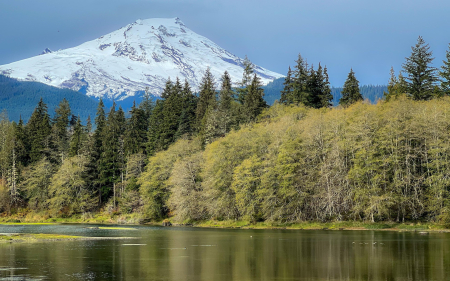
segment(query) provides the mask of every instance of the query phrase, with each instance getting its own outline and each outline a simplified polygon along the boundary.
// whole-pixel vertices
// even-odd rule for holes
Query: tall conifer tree
[[[137,108],[135,102],[133,102],[133,105],[130,111],[130,117],[127,121],[127,124],[125,132],[125,138],[124,140],[125,144],[126,155],[134,154],[139,152],[143,153],[145,150],[145,145],[147,138],[147,130],[148,122],[146,119],[146,115],[145,111],[141,109],[141,107]]]
[[[85,132],[82,124],[81,123],[81,118],[78,117],[76,123],[74,127],[73,133],[71,137],[69,152],[69,157],[72,157],[78,155],[82,147],[83,141],[85,137]]]
[[[254,121],[257,117],[267,105],[264,99],[263,100],[264,92],[261,87],[262,85],[258,76],[255,73],[254,75],[245,100],[244,101],[243,110],[247,117],[247,121]]]
[[[242,104],[243,104],[245,99],[248,92],[248,87],[251,85],[252,79],[254,72],[254,67],[253,63],[249,60],[247,56],[245,56],[245,58],[243,62],[243,68],[244,68],[242,81],[239,84],[239,88],[235,89],[237,90],[237,100]]]
[[[286,104],[292,103],[293,101],[292,96],[293,90],[292,71],[290,65],[284,82],[283,83],[284,87],[282,91],[281,92],[280,102]]]
[[[292,84],[293,88],[292,97],[288,103],[297,103],[295,104],[302,103],[308,106],[309,102],[308,79],[309,81],[308,65],[306,61],[302,57],[299,53],[294,72],[294,76]]]
[[[178,127],[175,137],[177,139],[184,135],[190,135],[194,133],[195,129],[196,112],[197,104],[197,97],[193,94],[189,84],[186,79],[182,91],[182,109]]]
[[[41,98],[36,108],[32,114],[27,124],[26,129],[29,140],[30,146],[30,161],[35,162],[41,159],[45,156],[45,152],[48,147],[49,149],[49,137],[51,132],[50,119],[47,109],[47,105],[44,103],[42,98]]]
[[[364,100],[360,92],[359,87],[359,81],[356,79],[354,71],[351,69],[350,73],[349,73],[346,81],[345,81],[343,89],[341,93],[342,93],[342,97],[339,102],[339,104],[344,106],[348,106],[358,101]]]
[[[57,152],[59,158],[59,162],[63,162],[68,152],[69,148],[69,139],[68,132],[69,118],[71,115],[71,110],[68,101],[64,98],[55,109],[55,115],[53,121],[53,129],[52,127],[54,141],[56,146]]]
[[[449,43],[449,48],[446,52],[446,60],[443,61],[443,65],[441,66],[441,70],[439,73],[441,81],[441,90],[444,95],[450,95],[450,45]]]
[[[197,129],[200,133],[204,128],[204,122],[205,122],[204,118],[208,108],[212,106],[216,101],[216,94],[214,84],[214,78],[210,71],[210,68],[208,67],[203,77],[200,85],[200,89],[196,112],[196,119]]]
[[[426,43],[420,35],[415,46],[411,47],[412,51],[410,57],[406,58],[406,62],[402,65],[404,70],[407,75],[406,77],[408,88],[408,94],[415,100],[427,100],[431,98],[435,89],[435,84],[437,81],[436,68],[432,67],[431,64],[434,59],[431,52],[428,44],[424,44]]]

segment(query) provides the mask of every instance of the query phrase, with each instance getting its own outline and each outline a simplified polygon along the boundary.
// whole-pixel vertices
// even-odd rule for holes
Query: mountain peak
[[[40,53],[40,55],[49,54],[47,53],[52,53],[53,51],[48,48],[47,48],[43,50],[44,51]]]
[[[162,92],[167,79],[177,77],[188,80],[194,90],[198,90],[203,75],[208,66],[218,82],[226,69],[235,84],[242,79],[243,67],[243,60],[222,48],[207,38],[197,34],[186,27],[180,19],[176,18],[157,18],[138,20],[128,25],[110,33],[72,48],[52,52],[50,49],[46,49],[45,56],[39,56],[0,66],[0,73],[8,73],[10,77],[26,80],[31,80],[62,88],[67,88],[84,92],[90,96],[109,98],[119,100],[132,96],[148,87],[153,94],[158,95]],[[255,65],[255,71],[265,84],[282,75]]]

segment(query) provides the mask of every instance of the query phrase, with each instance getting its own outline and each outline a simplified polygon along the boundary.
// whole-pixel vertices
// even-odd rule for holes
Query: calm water
[[[416,233],[406,233],[375,231],[237,230],[184,228],[172,227],[168,228],[131,226],[137,230],[105,230],[87,229],[82,225],[52,225],[50,226],[0,226],[0,233],[28,232],[33,233],[54,233],[93,236],[113,236],[140,237],[136,239],[91,241],[63,241],[53,242],[0,244],[0,280],[209,280],[401,280],[450,280],[450,234],[438,233],[423,235]]]

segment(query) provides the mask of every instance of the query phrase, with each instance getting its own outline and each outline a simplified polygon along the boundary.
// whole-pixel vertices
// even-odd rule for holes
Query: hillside
[[[68,89],[62,89],[50,86],[38,82],[20,81],[0,74],[0,111],[6,110],[10,121],[18,121],[21,116],[26,123],[41,97],[48,106],[49,113],[53,115],[55,107],[65,98],[70,104],[73,115],[80,116],[84,123],[89,115],[94,119],[97,106],[97,101],[81,93]]]

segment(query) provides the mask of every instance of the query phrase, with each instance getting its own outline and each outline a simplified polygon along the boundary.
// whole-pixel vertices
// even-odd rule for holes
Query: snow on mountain
[[[36,81],[58,87],[84,91],[90,96],[121,100],[134,95],[138,91],[142,91],[148,86],[152,94],[159,95],[163,89],[168,76],[174,81],[177,76],[182,80],[187,79],[194,90],[197,90],[205,70],[209,67],[217,83],[226,69],[235,83],[242,79],[243,67],[243,60],[225,50],[210,40],[193,32],[182,23],[179,18],[163,19],[155,19],[139,20],[120,29],[96,39],[72,48],[56,51],[46,50],[40,55],[31,58],[0,66],[0,73],[17,79]],[[264,84],[284,76],[255,65],[255,70]]]

